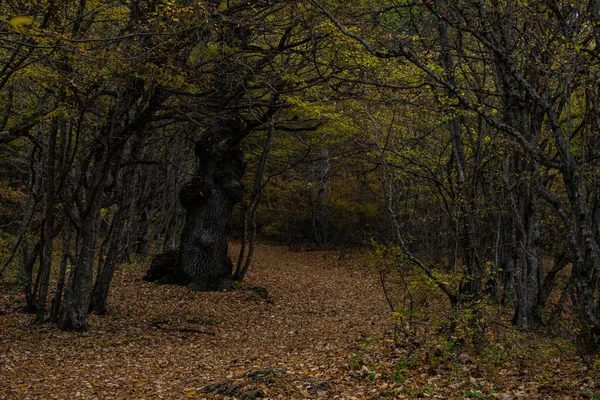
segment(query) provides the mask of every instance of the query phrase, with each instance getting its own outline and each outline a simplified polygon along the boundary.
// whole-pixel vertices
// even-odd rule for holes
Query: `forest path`
[[[389,310],[383,298],[377,272],[364,257],[354,255],[340,262],[333,252],[289,252],[286,247],[259,245],[245,283],[268,288],[269,299],[265,300],[252,291],[212,293],[194,293],[183,287],[156,285],[142,281],[143,271],[133,268],[121,268],[114,280],[110,300],[111,316],[90,316],[91,331],[83,334],[62,333],[51,325],[29,327],[29,317],[15,311],[5,314],[0,334],[0,398],[69,398],[170,399],[238,396],[251,390],[259,390],[267,397],[286,398],[346,398],[366,396],[375,387],[362,380],[359,386],[348,368],[349,357],[360,364],[361,348],[382,345],[379,339],[390,331]],[[18,296],[0,288],[0,310],[8,310]]]

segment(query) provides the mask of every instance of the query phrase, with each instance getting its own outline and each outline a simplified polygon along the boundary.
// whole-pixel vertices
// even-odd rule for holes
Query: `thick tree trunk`
[[[170,251],[179,247],[179,241],[181,234],[181,222],[183,213],[177,199],[179,189],[181,186],[181,174],[176,166],[181,165],[181,160],[184,146],[183,137],[176,137],[172,144],[171,154],[169,156],[169,164],[165,173],[167,183],[169,186],[168,190],[164,194],[162,210],[161,212],[165,217],[164,221],[163,252]]]
[[[181,238],[180,253],[181,269],[194,284],[196,290],[222,290],[232,287],[232,263],[228,255],[228,239],[233,206],[241,200],[243,189],[240,181],[244,168],[242,153],[237,142],[231,143],[241,127],[239,123],[228,121],[216,127],[196,143],[196,154],[198,162],[197,172],[193,179],[181,189],[179,195],[180,201],[186,211],[186,219]]]

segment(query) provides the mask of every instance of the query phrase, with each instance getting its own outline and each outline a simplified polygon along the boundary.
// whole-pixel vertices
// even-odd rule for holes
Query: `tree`
[[[182,232],[179,259],[182,279],[193,283],[198,290],[218,290],[232,287],[232,263],[228,255],[228,242],[233,206],[241,200],[243,191],[241,182],[244,166],[241,144],[246,137],[267,126],[275,115],[290,106],[285,97],[325,80],[328,66],[317,65],[312,57],[321,51],[321,37],[315,30],[315,19],[302,4],[287,4],[256,1],[224,4],[214,13],[216,37],[205,45],[212,49],[216,41],[223,44],[219,50],[205,59],[194,73],[200,76],[208,70],[212,77],[212,86],[200,102],[196,94],[189,107],[203,131],[194,141],[197,164],[194,178],[180,190],[179,198],[186,211],[186,221]]]
[[[30,137],[41,157],[32,160],[31,205],[23,220],[30,222],[39,202],[43,204],[43,218],[40,226],[29,226],[30,233],[39,230],[39,238],[31,250],[28,241],[24,241],[22,277],[27,301],[26,309],[37,313],[36,321],[42,321],[45,315],[54,237],[62,232],[66,244],[58,287],[53,300],[52,318],[65,330],[84,330],[91,298],[98,237],[101,232],[101,212],[112,201],[107,195],[118,187],[122,166],[136,157],[139,147],[130,144],[141,136],[168,98],[157,69],[165,55],[152,51],[155,45],[145,29],[165,30],[164,24],[142,25],[154,11],[154,6],[144,10],[134,3],[127,6],[81,1],[76,4],[39,4],[46,11],[37,16],[34,9],[10,9],[11,13],[26,13],[27,24],[11,28],[23,37],[20,51],[38,58],[30,57],[30,63],[12,70],[14,81],[27,95],[21,96],[19,106],[40,108],[40,102],[48,111],[42,114],[35,112],[26,126],[15,120],[11,113],[7,123],[21,126],[6,136],[12,140],[22,136]],[[111,249],[97,284],[98,301],[105,300],[117,250]],[[67,260],[74,261],[70,275],[65,286]],[[75,237],[76,251],[71,255],[68,237]],[[17,104],[3,104],[12,112]],[[37,272],[34,265],[39,257]],[[39,136],[30,135],[35,130]]]
[[[468,147],[461,156],[464,127],[457,127],[456,122],[480,120],[480,132],[496,132],[479,136],[495,143],[504,153],[502,172],[501,176],[505,201],[497,213],[496,260],[506,270],[504,290],[516,290],[515,323],[520,326],[530,326],[539,320],[540,310],[535,308],[544,304],[557,272],[566,266],[565,257],[557,257],[555,266],[545,277],[541,266],[542,234],[541,228],[542,200],[560,216],[567,232],[565,243],[569,248],[567,258],[573,261],[574,271],[564,293],[572,290],[581,317],[596,330],[598,325],[598,310],[594,304],[598,246],[595,234],[597,223],[594,191],[596,143],[589,134],[596,128],[594,95],[597,88],[589,79],[596,76],[597,50],[592,43],[597,36],[597,3],[562,4],[547,2],[516,6],[512,1],[494,8],[483,3],[443,2],[426,2],[422,4],[392,2],[369,12],[378,18],[369,30],[347,16],[341,7],[333,12],[317,1],[310,1],[342,32],[359,43],[371,54],[379,58],[407,62],[420,69],[435,95],[445,93],[443,100],[448,105],[449,131],[454,151],[453,161],[457,168],[459,193],[474,193],[479,175],[473,175],[471,186],[460,189],[468,180],[460,176],[466,165]],[[468,267],[472,262],[481,264],[480,255],[471,252],[473,232],[478,211],[470,203],[478,197],[467,196],[462,208],[467,238],[463,261],[476,280],[482,269]],[[440,61],[430,58],[432,49],[440,54]],[[432,33],[431,25],[437,27],[437,35]],[[351,31],[346,24],[355,25]]]

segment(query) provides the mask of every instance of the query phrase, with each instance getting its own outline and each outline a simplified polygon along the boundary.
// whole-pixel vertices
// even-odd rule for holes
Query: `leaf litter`
[[[0,399],[99,399],[266,398],[291,399],[325,398],[332,399],[426,398],[497,398],[506,400],[522,398],[594,398],[598,371],[583,370],[576,360],[564,360],[540,383],[539,371],[524,373],[510,367],[493,370],[480,365],[465,354],[457,356],[452,367],[437,366],[434,371],[426,354],[409,368],[400,368],[407,358],[406,349],[391,347],[392,325],[389,308],[382,294],[378,274],[365,257],[355,254],[342,261],[335,252],[290,252],[283,246],[257,245],[254,263],[247,276],[248,288],[265,287],[268,295],[251,290],[211,293],[190,291],[187,287],[153,285],[142,280],[144,268],[121,268],[115,275],[109,300],[110,316],[89,316],[90,331],[83,333],[60,332],[53,324],[30,325],[31,317],[18,311],[19,293],[5,283],[0,288]]]

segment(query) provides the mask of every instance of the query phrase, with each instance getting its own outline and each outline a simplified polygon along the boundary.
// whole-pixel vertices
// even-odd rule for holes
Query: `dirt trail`
[[[158,286],[142,281],[143,270],[122,268],[113,282],[111,316],[89,317],[92,329],[84,334],[63,333],[50,325],[29,327],[29,317],[14,311],[14,303],[18,296],[6,287],[0,288],[0,309],[6,313],[0,317],[0,398],[14,399],[27,398],[123,398],[222,398],[258,390],[270,398],[346,398],[367,396],[369,389],[348,376],[348,357],[370,343],[370,337],[381,337],[390,328],[388,311],[380,290],[377,272],[358,256],[342,261],[337,261],[337,254],[325,252],[290,252],[284,247],[261,245],[256,249],[255,261],[246,278],[247,284],[267,287],[269,295],[267,301],[252,291],[216,293],[194,293],[183,287]],[[223,386],[208,393],[207,385],[226,382]]]

